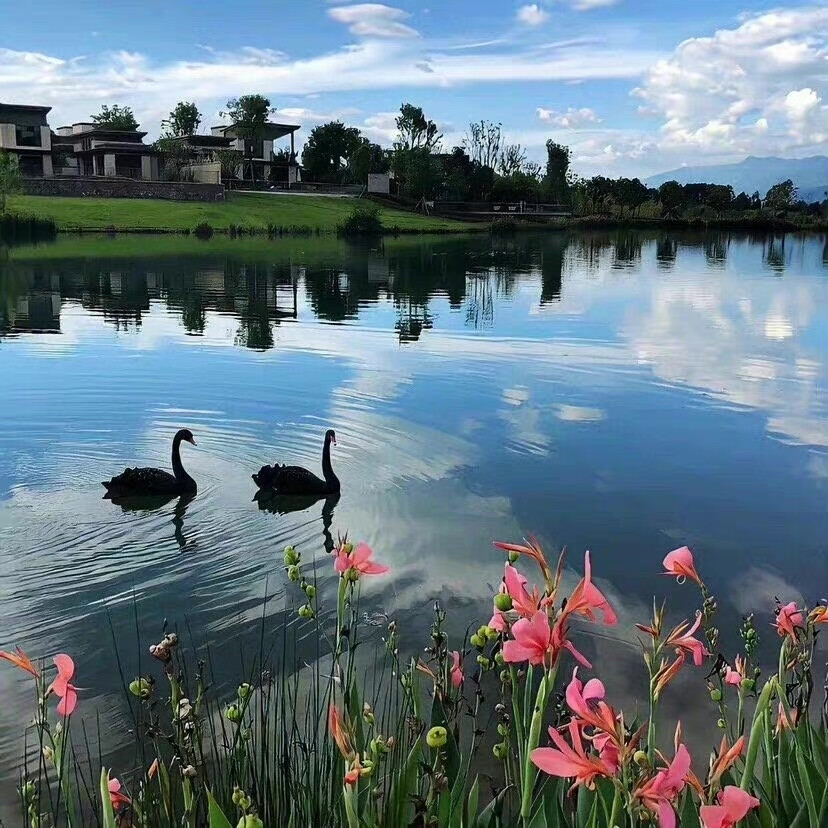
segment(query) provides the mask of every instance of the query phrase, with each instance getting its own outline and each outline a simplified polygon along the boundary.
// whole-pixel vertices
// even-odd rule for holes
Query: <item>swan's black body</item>
[[[128,468],[121,474],[101,484],[108,490],[103,498],[115,501],[138,496],[177,496],[185,494],[194,495],[197,491],[197,483],[184,469],[180,456],[180,443],[185,441],[196,444],[190,429],[181,429],[174,437],[172,451],[172,464],[173,474],[157,468]]]
[[[272,466],[263,466],[257,474],[251,476],[260,489],[271,489],[280,495],[307,495],[324,496],[340,493],[340,482],[332,468],[330,456],[330,443],[336,444],[335,431],[327,430],[325,438],[322,461],[323,479],[321,479],[305,468],[294,466],[285,466],[277,464]]]

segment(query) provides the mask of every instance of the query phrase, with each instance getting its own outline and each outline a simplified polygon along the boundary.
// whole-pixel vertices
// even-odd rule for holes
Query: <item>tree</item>
[[[6,152],[0,150],[0,213],[5,212],[6,200],[6,196],[21,192],[22,184],[20,172],[16,157]]]
[[[463,140],[463,145],[471,160],[484,167],[495,169],[500,161],[502,140],[502,125],[482,120],[475,123],[470,123],[468,131]]]
[[[658,196],[659,200],[662,205],[662,209],[665,216],[675,216],[685,200],[684,189],[677,181],[672,180],[664,183],[658,188]]]
[[[632,213],[638,210],[650,197],[650,193],[647,187],[637,178],[632,179],[626,178],[620,178],[612,183],[612,193],[615,200],[621,207],[621,216],[623,216],[624,207],[629,207]]]
[[[166,181],[178,181],[182,180],[184,169],[192,160],[191,150],[181,142],[169,137],[161,137],[155,143],[155,149],[160,153],[163,163],[161,174],[162,179]]]
[[[164,137],[182,137],[196,134],[202,119],[201,115],[195,103],[191,102],[179,101],[166,119],[161,123],[164,128]]]
[[[389,167],[388,153],[379,145],[372,142],[364,136],[360,136],[357,145],[348,158],[346,177],[351,183],[363,185],[367,182],[368,175],[372,173],[383,173],[388,171]]]
[[[222,149],[216,151],[215,156],[221,167],[221,175],[223,179],[229,179],[236,178],[238,167],[243,163],[244,159],[243,153],[232,149]]]
[[[544,179],[544,188],[552,201],[559,203],[565,203],[568,197],[568,177],[571,154],[569,147],[557,143],[551,139],[546,142],[547,157],[546,172]]]
[[[307,176],[308,180],[321,182],[341,184],[349,160],[360,144],[361,136],[358,129],[346,126],[342,121],[333,121],[315,127],[311,132],[302,154],[302,164]]]
[[[138,124],[130,107],[117,105],[110,106],[102,105],[100,114],[91,116],[92,121],[99,126],[112,130],[121,131],[132,131],[137,130]]]
[[[426,118],[421,108],[405,102],[400,109],[400,114],[396,119],[396,125],[398,132],[395,148],[403,151],[420,149],[424,149],[430,152],[439,150],[442,135],[434,122]]]
[[[520,144],[518,143],[504,146],[499,158],[499,172],[504,176],[510,176],[515,174],[524,172],[527,159],[526,152]]]
[[[795,189],[792,180],[788,180],[775,184],[768,190],[763,203],[764,208],[773,211],[783,211],[790,208],[793,203],[795,195]]]
[[[271,104],[270,99],[258,94],[250,94],[228,100],[226,105],[227,109],[219,113],[221,117],[227,117],[232,121],[233,129],[237,136],[244,141],[244,151],[245,165],[242,178],[249,171],[251,180],[255,181],[255,168],[252,160],[254,156],[254,144],[263,138],[268,119],[276,110]]]
[[[730,207],[734,203],[735,197],[732,186],[726,185],[718,185],[714,184],[709,186],[707,193],[705,195],[705,204],[715,211],[719,218],[723,211]]]

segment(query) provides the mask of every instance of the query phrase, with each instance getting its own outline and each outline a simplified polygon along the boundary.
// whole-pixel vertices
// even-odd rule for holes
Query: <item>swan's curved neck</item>
[[[332,468],[330,453],[330,448],[331,440],[326,438],[323,449],[322,468],[325,481],[332,486],[339,486],[339,481]]]
[[[176,435],[173,442],[172,455],[172,467],[174,475],[179,482],[191,485],[194,481],[184,468],[180,455],[181,436]]]

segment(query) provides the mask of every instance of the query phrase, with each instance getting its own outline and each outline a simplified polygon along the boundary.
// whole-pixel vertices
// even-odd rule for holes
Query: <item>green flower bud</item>
[[[241,710],[237,704],[234,703],[227,706],[225,710],[225,716],[231,723],[237,723],[241,721],[242,715]]]
[[[505,760],[507,756],[508,752],[507,747],[505,743],[498,743],[493,746],[493,753],[496,758],[501,761]]]
[[[497,639],[499,634],[496,630],[490,627],[486,627],[485,632],[485,638],[489,641],[493,641]]]
[[[307,604],[302,606],[298,610],[298,616],[304,619],[309,619],[313,617],[313,609]]]
[[[435,726],[429,730],[426,736],[426,741],[429,747],[434,748],[441,748],[447,743],[448,735],[447,728],[440,726]]]
[[[501,611],[504,612],[511,610],[513,605],[512,600],[508,593],[499,593],[495,596],[494,603],[496,608]]]
[[[263,822],[256,814],[245,814],[240,819],[237,825],[237,828],[263,828]]]
[[[500,679],[501,683],[509,685],[511,681],[511,676],[508,670],[503,669],[500,673]]]
[[[713,701],[719,703],[722,699],[722,691],[718,688],[712,688],[710,691],[710,697]]]
[[[36,788],[33,782],[28,781],[21,787],[21,794],[25,802],[28,803],[32,802],[34,800],[36,793]]]
[[[495,655],[494,659],[498,666],[504,666],[505,660],[502,651],[498,650],[498,651]]]
[[[249,698],[252,692],[252,686],[246,682],[239,685],[237,692],[237,694],[240,700],[243,701]]]
[[[725,729],[726,725],[726,724],[723,718],[719,718],[717,722],[717,727],[720,729]]]
[[[741,681],[741,686],[745,691],[750,692],[755,691],[756,683],[754,679],[746,678]]]
[[[304,588],[305,593],[308,599],[313,599],[316,595],[316,587],[312,584],[307,584]]]
[[[646,752],[642,750],[638,750],[633,754],[633,759],[635,763],[642,767],[648,765],[648,757]]]
[[[130,693],[135,696],[142,699],[148,699],[153,689],[151,684],[146,678],[140,677],[130,682],[129,687]]]
[[[497,726],[497,733],[504,737],[508,735],[508,728],[505,724],[501,723]]]
[[[518,561],[520,556],[518,552],[512,551],[509,552],[507,557],[510,564],[514,564]]]
[[[289,580],[293,582],[298,582],[301,576],[300,571],[298,565],[292,565],[288,567],[287,573]]]
[[[356,568],[351,568],[347,570],[346,575],[347,580],[351,582],[355,582],[359,581],[360,577],[360,573]]]
[[[471,645],[478,649],[482,649],[485,645],[485,639],[480,636],[480,635],[476,633],[470,636],[470,641]]]
[[[485,670],[489,669],[491,665],[491,660],[482,654],[481,654],[477,656],[477,663],[480,664],[483,668]]]
[[[299,563],[300,557],[298,553],[293,546],[286,546],[284,553],[284,561],[286,566],[295,565]]]
[[[232,798],[233,803],[237,806],[240,804],[243,793],[239,787],[235,786],[233,791]]]

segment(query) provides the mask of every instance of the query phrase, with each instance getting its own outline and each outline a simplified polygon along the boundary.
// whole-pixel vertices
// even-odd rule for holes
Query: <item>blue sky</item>
[[[583,173],[644,175],[685,164],[733,161],[752,153],[797,156],[828,153],[828,2],[784,6],[743,0],[540,0],[531,4],[521,0],[398,0],[375,4],[332,0],[284,0],[99,2],[76,0],[70,6],[50,0],[23,7],[12,0],[0,0],[0,100],[52,105],[52,126],[86,118],[104,103],[130,104],[151,136],[157,135],[159,121],[179,99],[196,100],[209,126],[228,97],[249,92],[268,94],[283,120],[302,124],[305,136],[315,123],[339,117],[385,145],[394,140],[393,114],[404,100],[419,104],[443,128],[447,147],[460,142],[469,121],[485,118],[502,123],[510,140],[524,144],[532,158],[542,159],[544,141],[550,137],[572,146],[575,169]]]

